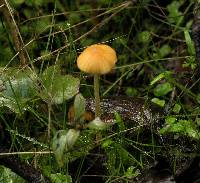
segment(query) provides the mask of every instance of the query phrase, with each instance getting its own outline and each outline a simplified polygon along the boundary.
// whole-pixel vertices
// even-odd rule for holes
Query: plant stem
[[[51,130],[51,103],[48,103],[48,130],[47,128],[48,132],[47,136],[48,142],[50,144]]]
[[[94,74],[94,89],[95,103],[95,117],[100,117],[100,112],[101,114],[100,107],[100,103],[99,88],[99,75],[98,74]]]

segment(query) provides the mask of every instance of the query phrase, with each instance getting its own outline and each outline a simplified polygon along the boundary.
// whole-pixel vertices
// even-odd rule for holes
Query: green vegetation
[[[198,65],[195,47],[191,34],[194,17],[192,13],[197,3],[192,0],[153,1],[149,0],[134,1],[112,0],[89,1],[85,0],[70,1],[52,0],[12,0],[8,1],[0,0],[1,21],[0,26],[0,146],[5,146],[12,152],[16,152],[19,159],[36,168],[40,169],[42,173],[56,183],[86,182],[95,179],[108,183],[115,182],[131,182],[156,161],[158,155],[168,159],[174,177],[180,165],[175,161],[183,156],[190,157],[189,153],[185,153],[184,147],[190,148],[192,143],[191,154],[197,154],[199,146],[200,134],[199,126],[200,100],[200,93],[198,73]],[[84,48],[92,44],[101,44],[106,43],[116,50],[118,60],[114,69],[109,73],[101,77],[100,83],[101,98],[120,99],[119,95],[131,100],[135,97],[144,99],[144,105],[149,104],[156,107],[155,112],[161,115],[158,123],[147,124],[142,120],[138,123],[123,117],[117,110],[112,117],[103,113],[101,119],[94,119],[88,120],[86,116],[87,107],[87,99],[93,97],[93,77],[80,71],[77,67],[76,60]],[[0,182],[25,182],[22,178],[5,167],[0,165]],[[141,116],[146,113],[141,110]],[[165,142],[160,140],[170,138]],[[72,105],[74,110],[69,112]],[[173,157],[166,157],[173,153]]]

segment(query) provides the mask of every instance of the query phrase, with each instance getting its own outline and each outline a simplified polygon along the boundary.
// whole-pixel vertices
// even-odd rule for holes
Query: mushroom
[[[114,67],[117,60],[117,58],[115,50],[109,46],[104,44],[95,44],[88,47],[78,56],[77,61],[77,65],[80,70],[84,72],[89,73],[94,75],[94,86],[95,106],[95,117],[100,117],[101,112],[100,105],[99,86],[99,75],[105,74],[111,71],[113,67]]]

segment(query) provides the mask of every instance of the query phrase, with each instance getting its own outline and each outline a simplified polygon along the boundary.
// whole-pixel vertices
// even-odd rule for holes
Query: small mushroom
[[[115,50],[109,46],[104,44],[95,44],[86,48],[79,56],[77,60],[77,65],[80,70],[84,72],[89,73],[94,75],[94,86],[95,106],[95,117],[100,117],[100,105],[99,86],[99,75],[105,74],[111,71],[113,67],[114,67],[117,60],[117,58]]]

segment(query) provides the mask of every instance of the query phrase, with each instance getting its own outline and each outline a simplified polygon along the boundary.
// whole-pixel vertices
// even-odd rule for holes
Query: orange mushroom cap
[[[111,71],[113,67],[114,67],[117,60],[117,58],[115,50],[109,46],[104,44],[95,44],[86,48],[79,56],[77,60],[77,65],[80,70],[86,72],[86,73],[97,74],[105,74]]]

